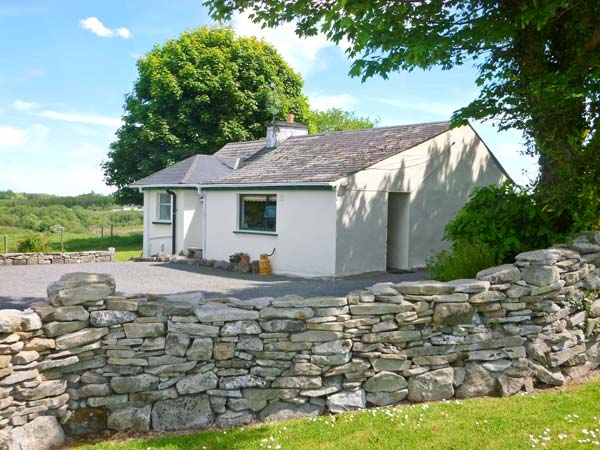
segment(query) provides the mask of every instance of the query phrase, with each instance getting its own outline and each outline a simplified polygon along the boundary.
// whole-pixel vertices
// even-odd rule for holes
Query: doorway
[[[409,208],[410,194],[406,193],[388,192],[388,216],[387,239],[387,266],[388,270],[409,270],[409,228],[410,224],[409,217]]]

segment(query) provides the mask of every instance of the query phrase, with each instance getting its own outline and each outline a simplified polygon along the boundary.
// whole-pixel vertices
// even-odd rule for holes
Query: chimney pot
[[[287,118],[287,122],[290,123],[294,123],[294,119],[295,115],[292,113],[288,113]]]

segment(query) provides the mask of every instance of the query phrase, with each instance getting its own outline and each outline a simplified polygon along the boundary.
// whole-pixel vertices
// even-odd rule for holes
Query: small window
[[[171,221],[171,196],[168,194],[159,194],[158,217],[158,221]]]
[[[271,232],[276,232],[276,219],[277,195],[240,195],[240,230],[247,230]]]

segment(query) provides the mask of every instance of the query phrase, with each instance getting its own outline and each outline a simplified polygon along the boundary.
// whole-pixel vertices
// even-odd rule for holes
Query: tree
[[[310,116],[308,121],[309,133],[313,134],[318,133],[329,133],[337,131],[351,130],[371,128],[379,123],[378,119],[372,120],[368,117],[359,117],[354,112],[350,112],[337,108],[331,108],[325,111],[311,110]]]
[[[250,140],[264,137],[266,124],[272,120],[272,112],[276,113],[276,118],[283,119],[288,112],[294,112],[300,121],[305,121],[309,114],[307,98],[302,94],[303,80],[285,62],[273,47],[261,40],[237,37],[230,27],[204,27],[184,33],[177,39],[156,46],[137,62],[139,75],[130,94],[126,96],[122,126],[118,129],[116,141],[111,144],[108,159],[103,165],[106,182],[117,187],[116,198],[122,203],[140,203],[140,194],[126,186],[131,183],[194,154],[212,154],[228,142]],[[276,111],[266,106],[275,91],[278,98]]]
[[[568,222],[571,216],[567,200],[581,194],[580,186],[596,182],[600,174],[598,118],[600,114],[600,13],[599,0],[370,0],[327,2],[308,0],[285,2],[278,0],[207,0],[215,19],[229,19],[234,12],[250,9],[253,21],[273,27],[284,22],[296,22],[296,32],[303,37],[323,32],[334,42],[349,41],[348,55],[354,59],[350,74],[365,78],[377,75],[387,77],[389,73],[400,70],[426,69],[436,66],[446,69],[473,62],[478,70],[477,84],[482,88],[478,97],[453,115],[456,126],[470,119],[493,119],[501,129],[515,128],[523,132],[528,146],[527,151],[539,157],[541,173],[537,184],[538,192],[546,201],[560,207]]]

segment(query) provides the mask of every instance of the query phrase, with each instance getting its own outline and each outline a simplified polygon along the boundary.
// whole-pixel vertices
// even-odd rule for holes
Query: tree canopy
[[[326,111],[312,110],[308,121],[309,133],[313,134],[320,133],[329,133],[339,131],[371,128],[379,123],[378,119],[373,120],[368,117],[359,117],[353,112],[345,111],[339,108],[330,108]]]
[[[126,96],[122,125],[117,132],[117,140],[111,144],[108,159],[102,164],[107,184],[117,186],[116,198],[123,203],[140,203],[139,193],[125,186],[135,181],[194,154],[211,154],[228,142],[258,139],[265,136],[265,126],[274,117],[282,120],[289,111],[295,113],[299,121],[307,121],[309,115],[308,102],[302,91],[303,82],[299,74],[293,71],[272,46],[261,40],[239,37],[228,27],[204,27],[182,34],[179,38],[156,46],[137,62],[138,76],[131,93]]]
[[[581,195],[580,185],[593,183],[600,174],[598,118],[600,111],[600,17],[600,2],[596,0],[496,0],[370,0],[327,2],[312,0],[285,2],[278,0],[207,0],[212,16],[220,20],[230,19],[233,13],[249,10],[254,21],[267,26],[276,26],[284,22],[295,22],[297,34],[307,36],[323,31],[333,42],[348,41],[348,55],[354,59],[350,74],[367,78],[376,75],[386,77],[392,72],[400,70],[427,69],[436,66],[447,69],[464,64],[474,64],[478,70],[477,83],[481,89],[478,97],[454,114],[453,121],[458,125],[469,119],[493,119],[500,129],[516,128],[524,133],[529,152],[539,157],[541,172],[537,187],[541,195],[569,216],[568,206],[560,201]]]

